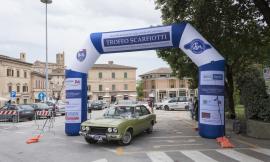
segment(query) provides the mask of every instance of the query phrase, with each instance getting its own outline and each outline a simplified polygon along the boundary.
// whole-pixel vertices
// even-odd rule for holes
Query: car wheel
[[[120,145],[129,145],[131,143],[132,139],[132,134],[131,130],[127,130],[120,141],[119,142]]]
[[[90,144],[93,144],[97,143],[97,140],[92,139],[87,137],[85,137],[85,141]]]
[[[165,108],[164,109],[167,111],[169,111],[169,107],[167,105],[163,107]]]
[[[153,131],[153,127],[154,125],[152,120],[150,127],[145,131],[149,134],[151,134]]]

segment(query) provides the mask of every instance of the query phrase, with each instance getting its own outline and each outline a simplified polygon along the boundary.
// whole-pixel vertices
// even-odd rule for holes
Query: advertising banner
[[[104,53],[112,52],[116,52],[131,51],[135,50],[152,49],[164,47],[169,47],[173,46],[172,41],[172,33],[171,26],[166,26],[162,27],[158,27],[142,29],[135,30],[131,30],[115,32],[102,33],[102,46]]]
[[[67,101],[66,108],[66,123],[80,123],[81,121],[81,107],[82,83],[82,79],[80,78],[68,78],[65,80],[66,94],[66,103]]]

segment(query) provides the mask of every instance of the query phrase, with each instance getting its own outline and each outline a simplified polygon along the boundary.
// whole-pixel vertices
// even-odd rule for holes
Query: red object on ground
[[[39,142],[39,140],[41,137],[41,135],[36,135],[38,136],[35,136],[31,138],[26,141],[27,144],[35,143]]]
[[[223,136],[223,137],[216,138],[217,142],[221,145],[222,148],[234,148],[235,146],[231,143],[227,137]]]

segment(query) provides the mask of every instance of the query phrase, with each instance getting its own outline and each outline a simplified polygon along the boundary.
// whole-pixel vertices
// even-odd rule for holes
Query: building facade
[[[62,53],[60,53],[56,54],[56,63],[48,63],[48,74],[50,79],[49,80],[48,87],[50,87],[50,94],[48,91],[50,99],[56,99],[65,100],[64,79],[65,81],[65,56],[64,52]],[[32,69],[36,72],[45,75],[46,71],[45,72],[46,64],[47,63],[39,61],[35,61]]]
[[[88,75],[88,100],[105,100],[111,103],[120,100],[136,100],[136,69],[138,68],[133,67],[114,64],[113,61],[109,61],[108,64],[96,64],[89,70]]]
[[[20,59],[12,58],[7,56],[1,55],[0,56],[0,96],[7,99],[11,99],[11,91],[15,91],[16,93],[16,97],[12,98],[13,103],[22,104],[22,103],[26,104],[31,102],[31,90],[32,86],[31,81],[31,73],[32,65],[34,64],[28,63],[26,61],[26,54],[24,53],[20,53]],[[4,102],[1,102],[1,106],[3,106]]]
[[[159,68],[154,70],[153,70],[141,75],[140,76],[142,80],[143,86],[143,90],[144,98],[155,97],[155,102],[160,102],[165,99],[175,97],[182,96],[186,96],[191,97],[195,95],[195,91],[189,89],[189,79],[187,78],[179,79],[172,75],[172,71],[171,68]]]
[[[32,102],[40,102],[40,99],[38,97],[39,93],[44,93],[46,92],[46,88],[45,84],[46,80],[46,76],[43,74],[39,73],[35,71],[32,71],[31,74],[31,78],[32,88],[31,90]],[[48,90],[48,96],[52,96],[52,92],[51,89],[53,88],[49,87]]]

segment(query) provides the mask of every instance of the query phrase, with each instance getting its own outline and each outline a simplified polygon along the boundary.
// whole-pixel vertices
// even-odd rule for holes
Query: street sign
[[[40,92],[38,95],[38,99],[43,101],[46,96],[47,95],[43,92]]]
[[[11,91],[10,93],[10,97],[13,98],[17,97],[16,96],[16,91]]]

